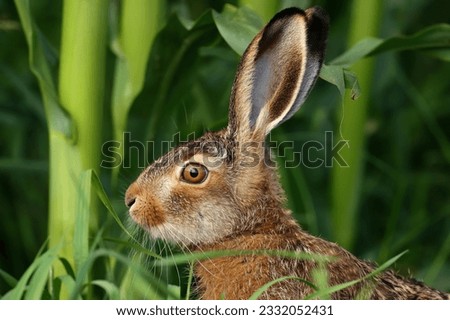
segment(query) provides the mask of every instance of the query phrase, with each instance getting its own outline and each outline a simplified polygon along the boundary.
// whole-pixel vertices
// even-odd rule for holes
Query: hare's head
[[[280,11],[262,31],[257,34],[243,55],[233,86],[229,110],[229,123],[227,128],[219,132],[207,133],[197,140],[181,145],[162,157],[143,171],[136,181],[127,190],[125,200],[132,218],[154,237],[185,245],[191,245],[211,243],[235,233],[251,229],[271,218],[262,212],[279,212],[283,204],[283,194],[270,158],[270,154],[264,146],[265,137],[274,128],[291,117],[303,103],[316,80],[323,60],[328,26],[327,15],[319,8],[312,8],[305,11],[293,8]]]

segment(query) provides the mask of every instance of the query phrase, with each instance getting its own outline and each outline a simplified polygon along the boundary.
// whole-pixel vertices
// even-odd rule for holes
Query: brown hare
[[[201,138],[179,146],[146,168],[126,192],[125,201],[131,217],[154,238],[174,243],[187,250],[195,252],[218,250],[280,250],[334,257],[326,266],[329,286],[363,278],[374,270],[374,264],[359,259],[337,245],[311,235],[301,229],[284,205],[285,199],[270,152],[264,145],[265,138],[271,130],[293,116],[306,99],[318,76],[323,61],[328,29],[328,17],[322,9],[316,7],[303,11],[294,7],[281,11],[257,34],[244,53],[235,78],[230,101],[228,127],[218,132],[207,132]],[[206,259],[195,264],[196,291],[201,299],[247,299],[258,289],[273,280],[289,276],[283,281],[275,282],[258,298],[269,299],[301,299],[313,293],[314,289],[308,282],[313,282],[312,271],[318,267],[318,261],[247,252],[243,254]],[[374,299],[449,299],[448,295],[414,280],[404,278],[391,271],[386,271],[331,294],[333,299],[349,299],[363,297]]]

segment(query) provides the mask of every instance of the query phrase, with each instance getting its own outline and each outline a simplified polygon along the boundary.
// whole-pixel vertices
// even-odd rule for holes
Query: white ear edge
[[[270,114],[271,106],[279,101],[280,95],[284,95],[285,91],[281,79],[286,76],[286,70],[278,63],[287,63],[287,54],[292,56],[307,57],[307,44],[305,23],[301,22],[297,22],[295,28],[291,29],[289,33],[282,34],[282,38],[279,43],[280,47],[290,46],[288,42],[295,41],[297,45],[291,47],[289,52],[280,51],[274,52],[275,56],[270,57],[271,51],[266,52],[255,62],[254,75],[255,82],[252,94],[253,100],[252,116],[258,119],[252,124],[252,117],[250,123],[257,128],[265,128],[264,135],[266,135],[273,129],[281,123],[290,118],[289,113],[293,113],[297,110],[296,105],[300,106],[307,96],[307,92],[303,95],[301,91],[303,84],[302,79],[304,79],[307,65],[307,59],[298,59],[298,68],[299,72],[298,76],[290,78],[289,85],[293,87],[291,96],[286,96],[289,100],[284,102],[286,105],[283,111],[274,119],[270,119]],[[276,89],[269,97],[269,91],[275,87]],[[260,109],[259,115],[256,115],[258,105]],[[291,19],[303,19],[297,16]]]
[[[229,126],[228,131],[237,135],[246,140],[254,140],[255,136],[264,138],[271,130],[291,117],[305,101],[318,76],[323,58],[328,27],[328,18],[322,9],[314,7],[305,11],[295,8],[286,9],[277,14],[269,23],[253,40],[244,54],[235,79],[230,103]]]

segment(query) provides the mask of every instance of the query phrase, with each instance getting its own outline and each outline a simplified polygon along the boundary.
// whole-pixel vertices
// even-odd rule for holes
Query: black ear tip
[[[299,14],[301,15],[305,15],[305,12],[302,10],[296,7],[291,7],[282,10],[275,15],[271,20],[273,20],[271,21],[281,19],[287,17],[288,17]]]
[[[310,8],[305,11],[307,21],[308,47],[311,54],[321,56],[320,60],[322,61],[326,46],[327,39],[328,35],[329,21],[329,17],[326,11],[320,7],[317,6]]]
[[[301,9],[296,7],[292,7],[284,9],[277,13],[272,19],[273,20],[277,20],[282,18],[289,17],[295,15],[305,15],[321,20],[323,23],[328,24],[329,22],[329,16],[327,12],[323,8],[318,6],[314,6],[305,10],[305,11]]]
[[[329,23],[329,16],[327,12],[322,8],[318,6],[314,6],[305,10],[305,11],[296,7],[287,8],[279,12],[273,17],[269,23],[269,25],[273,23],[278,20],[288,19],[293,16],[298,15],[304,16],[307,21],[308,28],[315,33],[319,32],[323,36],[316,39],[324,42],[327,36]]]
[[[314,7],[308,9],[304,12],[308,15],[307,16],[314,18],[312,19],[317,19],[321,20],[323,24],[328,25],[329,23],[329,16],[327,12],[322,8],[318,6],[314,6]]]

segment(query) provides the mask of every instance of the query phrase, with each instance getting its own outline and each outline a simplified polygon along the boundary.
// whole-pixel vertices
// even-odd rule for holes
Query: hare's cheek
[[[143,227],[148,229],[154,227],[158,226],[162,224],[166,221],[161,205],[156,201],[146,201],[148,202],[137,203],[133,206],[133,210],[130,210],[130,215],[133,220],[137,223]]]

